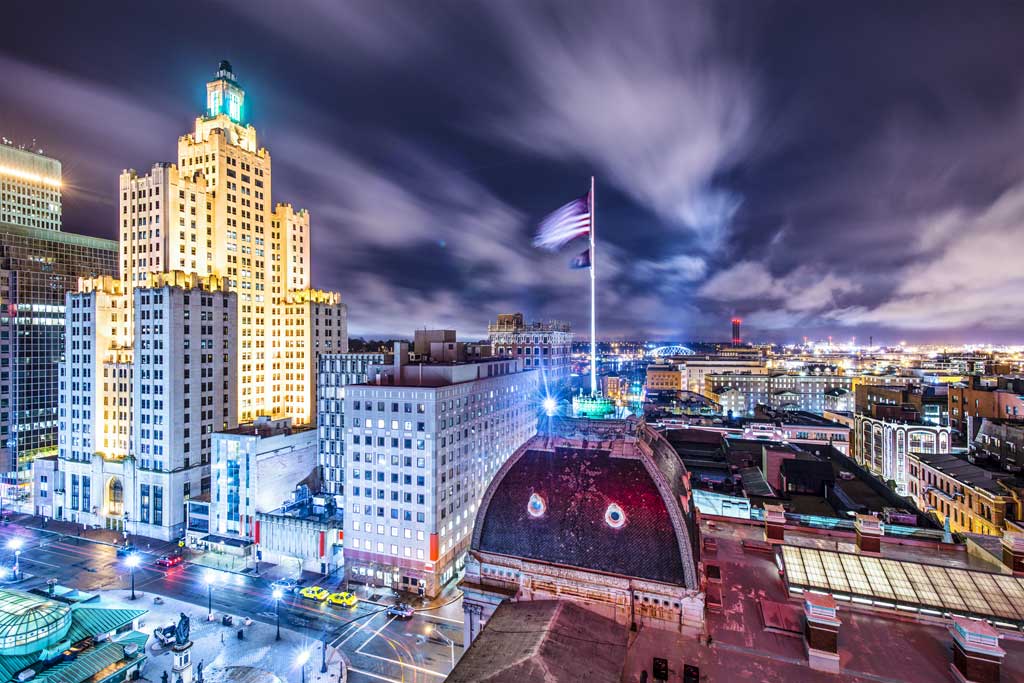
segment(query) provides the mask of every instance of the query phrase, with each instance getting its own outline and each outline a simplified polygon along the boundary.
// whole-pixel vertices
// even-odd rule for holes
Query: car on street
[[[130,555],[134,553],[138,550],[136,546],[132,544],[126,544],[118,546],[116,553],[117,557],[122,557]]]
[[[300,591],[300,595],[304,598],[321,601],[328,597],[330,591],[318,586],[311,586],[304,588]]]
[[[413,617],[415,613],[413,607],[406,603],[396,603],[396,604],[389,606],[386,611],[387,616],[405,619]]]
[[[271,590],[280,590],[284,593],[293,593],[299,591],[299,584],[295,579],[289,578],[282,578],[271,583]]]
[[[349,592],[337,592],[329,595],[327,599],[327,603],[348,607],[354,607],[358,602],[357,596]]]
[[[160,567],[167,568],[172,568],[183,564],[183,557],[176,555],[168,555],[162,557],[155,561],[155,564]]]

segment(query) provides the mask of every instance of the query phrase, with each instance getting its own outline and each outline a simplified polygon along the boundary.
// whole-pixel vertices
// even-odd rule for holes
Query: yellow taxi
[[[347,592],[337,592],[328,596],[327,601],[328,603],[347,607],[352,607],[356,605],[358,601],[357,595]]]
[[[328,597],[329,593],[326,589],[318,586],[310,586],[299,590],[301,597],[314,600],[321,601]]]

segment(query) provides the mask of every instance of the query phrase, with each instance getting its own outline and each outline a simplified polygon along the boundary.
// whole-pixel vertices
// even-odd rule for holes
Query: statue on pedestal
[[[185,614],[180,612],[180,617],[175,630],[175,645],[182,646],[189,642],[190,628],[190,618]]]

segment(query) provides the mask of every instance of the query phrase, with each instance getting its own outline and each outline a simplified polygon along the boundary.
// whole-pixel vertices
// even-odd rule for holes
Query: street
[[[404,682],[421,681],[442,681],[462,652],[462,618],[461,597],[455,596],[450,603],[417,613],[408,620],[386,616],[382,594],[372,601],[362,600],[352,609],[301,598],[298,594],[287,594],[280,602],[280,627],[305,637],[304,647],[313,648],[326,637],[328,644],[341,650],[350,664],[348,680],[357,683],[380,681]],[[15,561],[7,546],[12,537],[21,539],[20,567],[25,580],[5,586],[25,590],[45,586],[48,579],[84,591],[130,589],[130,571],[123,558],[118,557],[113,546],[11,525],[0,528],[0,563],[9,568]],[[237,620],[247,618],[273,625],[278,619],[269,581],[257,577],[220,571],[189,563],[166,569],[154,565],[160,555],[139,551],[141,562],[135,570],[135,586],[140,608],[150,606],[155,595],[170,597],[195,605],[194,618],[205,619],[210,599],[215,616],[230,614]],[[316,672],[321,668],[321,651],[317,648],[310,664]],[[209,588],[204,580],[208,575],[216,578]],[[296,646],[286,641],[292,634],[282,635],[288,648]]]

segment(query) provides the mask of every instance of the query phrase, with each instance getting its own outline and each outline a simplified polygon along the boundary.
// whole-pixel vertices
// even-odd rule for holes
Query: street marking
[[[364,647],[379,635],[382,630],[395,621],[395,617],[391,617],[366,640],[360,647],[355,650],[356,654],[360,654],[363,647]]]
[[[391,683],[402,683],[397,679],[389,678],[384,676],[373,673],[349,666],[348,671],[356,673]]]
[[[422,614],[424,618],[429,620],[431,619],[435,620],[444,621],[462,626],[464,625],[464,621],[451,618]]]
[[[369,624],[376,617],[374,616],[367,620],[363,621],[347,636],[342,640],[333,645],[334,647],[339,649],[355,635]]]
[[[45,562],[32,558],[28,557],[24,557],[19,559],[19,563],[29,562],[49,567],[58,569],[62,568],[62,565],[58,565]]]
[[[405,663],[400,660],[396,660],[368,653],[356,651],[359,655],[376,659],[394,664],[404,668],[406,667],[425,674],[436,676],[443,679],[447,677],[448,674],[441,673],[415,665]]]

